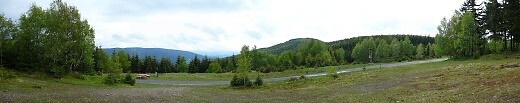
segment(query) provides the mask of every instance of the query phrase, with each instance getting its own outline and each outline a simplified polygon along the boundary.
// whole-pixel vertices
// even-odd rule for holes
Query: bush
[[[136,79],[134,78],[133,77],[131,73],[129,72],[127,73],[126,74],[124,79],[124,83],[134,86],[136,83]]]
[[[73,72],[69,75],[73,75],[71,76],[77,79],[84,80],[88,80],[88,77],[86,75],[78,73],[79,72]]]
[[[338,73],[337,73],[335,68],[331,68],[328,73],[327,75],[333,78],[334,79],[340,78],[339,77]]]
[[[257,77],[254,83],[255,86],[262,86],[263,84],[263,80],[259,77],[261,76],[257,76]]]
[[[119,74],[113,73],[109,73],[105,78],[105,79],[104,83],[110,85],[114,85],[118,83],[120,83],[120,79],[119,81],[120,77]]]
[[[17,78],[17,76],[12,72],[6,70],[2,67],[0,67],[0,80],[4,80]]]
[[[247,76],[247,75],[242,74],[238,75],[239,74],[235,74],[235,76],[234,74],[231,82],[230,82],[232,87],[251,87],[252,85],[252,83]]]
[[[301,75],[300,78],[301,79],[306,79],[306,76],[305,75]]]
[[[291,79],[290,77],[288,81],[296,81],[300,79],[297,77],[291,77]]]
[[[506,59],[507,57],[505,55],[501,54],[489,54],[487,55],[482,56],[478,59],[483,60],[497,60]]]

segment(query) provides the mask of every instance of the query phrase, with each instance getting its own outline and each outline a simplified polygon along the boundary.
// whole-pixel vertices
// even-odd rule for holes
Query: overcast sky
[[[62,0],[77,7],[83,19],[88,20],[90,25],[95,29],[96,35],[95,41],[97,46],[101,45],[103,48],[122,47],[137,47],[174,49],[190,51],[203,55],[218,56],[230,55],[238,53],[242,45],[255,45],[259,48],[268,47],[295,38],[316,38],[327,42],[359,36],[390,34],[406,34],[434,36],[437,32],[436,27],[442,18],[451,16],[454,10],[459,8],[465,0]],[[0,11],[10,18],[18,19],[33,3],[47,9],[52,0],[0,0]]]

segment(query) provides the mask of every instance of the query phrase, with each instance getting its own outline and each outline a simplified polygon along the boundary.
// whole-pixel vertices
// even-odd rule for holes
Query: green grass
[[[226,86],[206,86],[198,87],[191,92],[185,97],[188,101],[207,102],[274,102],[279,101],[302,102],[520,102],[520,71],[520,67],[514,67],[508,68],[507,65],[511,64],[520,66],[520,59],[505,59],[501,60],[477,60],[455,61],[453,60],[442,62],[377,69],[369,69],[365,71],[359,71],[340,75],[339,79],[334,80],[327,76],[305,79],[307,80],[268,82],[265,86],[258,89],[244,89],[240,90],[232,89]],[[231,99],[221,99],[223,98],[233,98]]]
[[[156,80],[163,80],[184,81],[228,81],[232,79],[233,73],[181,73],[161,73],[158,78],[156,75],[152,75],[149,79]],[[256,78],[258,74],[259,75],[263,78],[272,78],[281,77],[294,76],[298,76],[315,73],[321,73],[326,72],[330,69],[333,68],[337,68],[337,70],[340,70],[352,68],[357,68],[365,66],[380,65],[378,64],[354,64],[352,65],[330,66],[325,67],[313,68],[308,68],[292,70],[288,70],[281,72],[261,73],[255,72],[251,72],[248,74],[250,78]]]
[[[6,82],[0,82],[0,96],[7,97],[6,94],[13,94],[14,102],[68,102],[72,101],[79,102],[181,102],[520,102],[520,59],[509,58],[498,60],[450,60],[441,62],[395,67],[371,69],[341,74],[337,80],[327,76],[315,77],[302,80],[267,82],[261,87],[250,89],[238,89],[232,88],[228,85],[206,86],[182,86],[137,84],[137,86],[120,85],[108,86],[96,81],[103,80],[98,76],[89,77],[86,81],[72,78],[56,79],[40,79],[21,76],[17,79]],[[305,70],[296,70],[285,74],[269,74],[275,76],[306,74]],[[319,68],[324,72],[333,67]],[[78,99],[66,99],[68,98],[80,98]]]

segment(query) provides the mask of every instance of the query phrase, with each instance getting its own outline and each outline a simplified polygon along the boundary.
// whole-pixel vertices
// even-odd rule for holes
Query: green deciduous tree
[[[236,70],[236,67],[234,65],[232,60],[228,60],[225,70],[226,71],[232,71]]]
[[[106,73],[110,70],[112,70],[113,66],[113,62],[107,53],[103,51],[104,50],[100,48],[102,47],[98,47],[97,49],[96,47],[95,55],[94,55],[96,59],[95,60],[96,67],[95,65],[96,69],[97,67],[96,71],[100,72],[100,74],[102,74]]]
[[[400,57],[400,52],[399,45],[400,43],[398,39],[394,38],[393,38],[390,45],[389,45],[392,51],[391,50],[392,54],[391,52],[391,57],[395,59]]]
[[[126,52],[122,50],[119,50],[117,53],[117,54],[119,58],[118,57],[119,61],[118,59],[120,66],[121,64],[121,67],[124,72],[128,72],[132,70],[130,70],[131,63],[130,59],[128,55],[127,53],[126,55]]]
[[[0,14],[0,67],[5,67],[3,66],[10,68],[14,68],[16,61],[16,53],[15,49],[16,49],[13,38],[18,31],[18,29],[16,25],[15,26],[15,22],[9,19],[4,17],[4,14]]]
[[[223,71],[221,66],[220,65],[220,61],[221,60],[218,59],[214,60],[214,61],[210,63],[209,67],[206,72],[207,73],[222,73]]]
[[[294,62],[296,61],[293,61],[295,57],[295,55],[294,51],[284,51],[279,57],[280,65],[281,63],[282,68],[287,69],[295,69],[295,64]]]
[[[478,26],[475,21],[473,17],[473,13],[471,12],[466,12],[462,17],[461,24],[461,28],[459,33],[458,31],[457,40],[456,38],[455,43],[457,50],[458,57],[459,56],[478,56],[480,55],[479,50],[482,46],[480,45],[483,41],[480,37],[477,30]]]
[[[51,73],[57,76],[62,76],[70,72],[75,71],[85,73],[89,73],[93,72],[94,63],[93,56],[93,52],[95,47],[94,42],[94,31],[87,21],[81,19],[79,12],[76,8],[58,0],[50,4],[50,9],[44,10],[36,5],[32,5],[28,12],[21,16],[19,27],[21,31],[16,37],[16,44],[20,44],[20,46],[17,50],[19,63],[18,68],[27,68],[26,71],[43,71]]]
[[[299,53],[297,57],[303,58],[304,61],[303,62],[306,66],[311,67],[316,67],[328,65],[332,64],[332,57],[329,51],[328,50],[329,47],[324,43],[318,40],[312,39],[310,39],[299,45],[298,49],[298,53]]]
[[[336,60],[336,62],[340,64],[341,66],[341,64],[345,64],[346,63],[345,58],[345,50],[343,48],[339,48],[335,50],[334,53],[334,57]]]
[[[424,59],[425,48],[423,44],[419,44],[416,49],[416,53],[415,58],[418,59]]]
[[[362,63],[369,63],[370,61],[370,57],[369,59],[370,53],[370,52],[374,52],[376,45],[373,39],[374,38],[368,38],[357,44],[354,48],[351,54],[355,61]],[[372,55],[373,56],[375,53],[372,54]]]
[[[415,50],[416,50],[408,37],[405,37],[405,39],[401,41],[400,40],[399,48],[400,54],[398,55],[400,55],[402,59],[400,60],[409,60],[409,59],[414,57]]]
[[[242,47],[241,52],[238,59],[238,67],[236,72],[233,77],[231,81],[231,86],[235,87],[239,87],[243,86],[248,87],[252,86],[252,82],[249,80],[248,73],[251,69],[252,67],[251,63],[252,59],[251,60],[250,54],[249,47],[245,45],[245,46]]]
[[[378,40],[379,45],[378,43],[376,50],[375,48],[375,54],[374,58],[375,60],[381,62],[386,61],[388,61],[384,59],[388,59],[389,56],[390,58],[391,52],[392,54],[391,48],[388,44],[388,42],[386,40],[382,39],[378,39]]]

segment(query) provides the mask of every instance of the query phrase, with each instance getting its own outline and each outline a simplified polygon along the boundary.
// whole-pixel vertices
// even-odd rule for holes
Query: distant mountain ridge
[[[262,51],[272,54],[280,54],[285,51],[291,50],[292,51],[296,51],[298,47],[302,42],[303,44],[306,40],[310,40],[312,39],[317,40],[323,42],[323,41],[317,39],[311,38],[295,38],[282,43],[276,44],[276,45],[265,48],[261,48],[257,50]]]
[[[424,45],[435,42],[433,37],[416,35],[411,35],[395,34],[393,35],[381,35],[365,36],[361,36],[349,38],[328,42],[323,42],[325,43],[329,46],[334,49],[339,48],[343,48],[347,52],[345,53],[350,54],[352,50],[355,46],[358,43],[362,41],[366,38],[383,39],[387,41],[387,42],[391,42],[391,39],[395,38],[399,40],[403,40],[405,37],[409,37],[410,40],[413,45],[419,45],[417,44],[421,43]],[[266,52],[272,54],[278,55],[285,51],[289,50],[296,51],[301,43],[303,43],[307,40],[313,39],[322,42],[321,40],[312,38],[295,38],[279,44],[277,44],[273,46],[258,49],[258,50]],[[351,55],[346,55],[349,56]]]
[[[159,60],[163,57],[170,58],[171,61],[174,62],[176,61],[178,56],[183,56],[187,59],[185,60],[190,60],[194,58],[196,56],[198,56],[198,58],[203,58],[203,56],[199,54],[194,53],[189,51],[177,50],[173,49],[155,48],[148,48],[135,47],[131,47],[127,48],[102,48],[107,54],[112,55],[112,54],[114,51],[116,52],[120,50],[122,50],[124,51],[131,56],[138,54],[140,58],[144,60],[145,56],[154,56]]]

